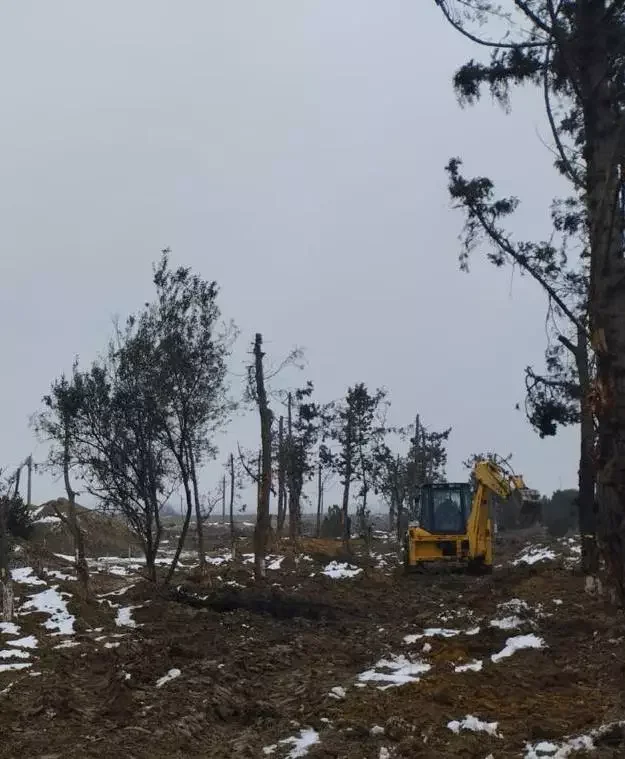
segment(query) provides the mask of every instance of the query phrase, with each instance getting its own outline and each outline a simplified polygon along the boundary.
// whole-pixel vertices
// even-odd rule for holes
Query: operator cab
[[[422,485],[420,493],[418,515],[419,526],[430,533],[437,534],[464,535],[467,530],[467,522],[470,514],[472,501],[472,489],[470,483],[441,483]]]

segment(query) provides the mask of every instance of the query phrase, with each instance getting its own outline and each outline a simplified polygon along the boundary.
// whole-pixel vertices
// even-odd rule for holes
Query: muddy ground
[[[26,547],[21,557],[47,585],[18,585],[19,603],[51,584],[68,593],[69,608],[76,618],[73,636],[56,636],[44,627],[46,614],[18,614],[19,635],[37,637],[31,668],[0,672],[0,757],[171,759],[178,757],[253,757],[329,759],[400,759],[412,757],[530,757],[528,744],[557,747],[566,736],[576,736],[625,718],[623,696],[625,620],[601,600],[587,596],[566,541],[553,548],[557,558],[513,565],[522,549],[517,541],[499,545],[498,566],[492,576],[476,577],[447,572],[406,576],[393,562],[391,543],[375,541],[373,561],[362,555],[362,546],[349,561],[363,570],[351,578],[332,579],[320,573],[338,551],[337,544],[309,542],[295,551],[283,546],[281,568],[269,570],[265,587],[254,586],[249,562],[211,564],[209,577],[201,581],[182,571],[171,589],[159,592],[136,576],[93,575],[97,599],[89,605],[78,601],[76,581],[51,577],[50,568],[71,576],[70,564],[40,550],[35,558]],[[386,688],[381,660],[396,662],[407,664],[429,665],[429,670],[407,676],[420,680]],[[625,757],[620,727],[595,740],[594,757]],[[505,648],[507,638],[530,633],[543,641],[544,647],[520,650],[496,663],[490,657]],[[497,725],[491,732],[452,731],[447,724],[470,715]],[[455,667],[482,661],[482,670],[457,672]],[[490,626],[493,619],[507,619],[513,630]],[[118,625],[119,607],[133,607]],[[169,672],[170,679],[157,687],[157,681]]]

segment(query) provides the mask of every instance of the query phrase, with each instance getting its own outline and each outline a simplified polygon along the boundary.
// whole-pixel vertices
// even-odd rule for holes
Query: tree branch
[[[468,31],[457,21],[452,16],[446,4],[446,0],[434,0],[442,12],[449,24],[457,31],[470,40],[482,46],[491,48],[504,49],[517,49],[540,48],[548,44],[548,41],[539,41],[531,42],[531,41],[511,43],[496,42],[482,39]]]

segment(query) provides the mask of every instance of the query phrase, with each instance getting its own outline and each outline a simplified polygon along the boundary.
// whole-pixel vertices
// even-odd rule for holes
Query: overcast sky
[[[39,462],[46,454],[27,424],[54,376],[70,369],[75,353],[86,363],[102,349],[110,333],[112,317],[136,310],[151,293],[151,263],[170,245],[174,264],[184,264],[220,283],[222,311],[242,329],[232,373],[239,373],[254,331],[262,332],[276,361],[296,345],[304,347],[309,367],[292,381],[314,380],[320,400],[337,398],[355,381],[389,388],[393,423],[407,423],[419,411],[427,426],[451,427],[448,477],[465,479],[460,461],[473,452],[488,449],[508,454],[530,484],[546,492],[576,483],[576,430],[540,441],[514,404],[523,399],[523,367],[543,360],[546,300],[534,283],[475,258],[470,275],[457,270],[462,214],[449,208],[444,167],[450,156],[463,156],[467,173],[490,174],[503,192],[519,194],[523,203],[514,227],[528,240],[549,233],[548,204],[562,189],[542,141],[547,135],[539,97],[530,92],[515,95],[509,116],[486,100],[477,108],[461,110],[450,85],[454,69],[477,51],[448,26],[432,0],[255,0],[141,0],[86,3],[82,0],[22,1],[1,8],[2,87],[0,221],[4,251],[0,261],[2,364],[0,462],[10,468],[32,451]],[[206,471],[203,484],[209,489],[220,476],[220,464],[237,442],[256,445],[257,419],[237,419],[222,443],[221,459]],[[63,494],[60,485],[38,476],[33,493],[36,502]]]

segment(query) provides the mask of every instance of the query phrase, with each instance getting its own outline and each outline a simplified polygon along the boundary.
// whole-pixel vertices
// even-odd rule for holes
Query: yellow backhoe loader
[[[514,494],[521,499],[521,513],[536,515],[540,510],[538,491],[527,488],[521,476],[506,472],[501,466],[491,461],[478,461],[473,470],[475,485],[474,493],[469,483],[441,483],[423,485],[420,490],[417,520],[409,523],[404,539],[404,563],[406,570],[415,569],[432,562],[459,562],[472,572],[492,572],[494,528],[491,499],[492,494],[506,500]]]

